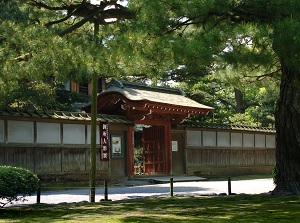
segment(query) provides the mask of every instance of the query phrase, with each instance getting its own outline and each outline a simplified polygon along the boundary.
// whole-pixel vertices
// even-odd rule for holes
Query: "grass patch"
[[[274,197],[267,195],[234,195],[236,196],[216,197],[184,197],[162,198],[153,198],[106,202],[101,202],[92,204],[88,203],[81,203],[58,205],[36,205],[17,207],[8,207],[0,210],[0,223],[9,222],[15,223],[24,222],[57,222],[71,223],[80,222],[108,222],[115,223],[138,222],[142,223],[145,222],[183,222],[187,223],[194,222],[204,222],[208,223],[213,222],[262,222],[266,223],[270,222],[299,222],[300,216],[300,196],[290,196]]]

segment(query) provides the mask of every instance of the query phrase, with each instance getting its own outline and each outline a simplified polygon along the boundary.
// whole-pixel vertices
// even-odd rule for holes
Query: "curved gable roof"
[[[150,87],[144,84],[140,83],[133,83],[122,81],[113,80],[108,86],[107,90],[100,94],[100,96],[106,94],[117,93],[121,94],[129,100],[134,101],[145,101],[164,104],[166,105],[179,106],[189,108],[199,109],[203,109],[208,111],[213,110],[213,108],[199,103],[189,98],[185,97],[184,92],[179,89],[175,89],[163,87]]]
[[[141,83],[134,83],[123,81],[112,80],[108,85],[106,90],[99,94],[97,108],[98,113],[118,115],[125,116],[137,122],[153,121],[160,122],[164,120],[166,123],[168,119],[173,124],[182,122],[186,117],[205,114],[214,109],[212,107],[206,106],[186,97],[185,96],[184,92],[179,89],[175,89],[163,87],[151,87]],[[90,112],[91,108],[90,106],[83,108],[86,112]]]

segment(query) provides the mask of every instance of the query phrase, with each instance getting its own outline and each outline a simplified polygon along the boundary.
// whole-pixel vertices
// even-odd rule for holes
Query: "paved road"
[[[108,188],[108,199],[111,199],[112,201],[128,199],[141,198],[152,196],[157,197],[163,197],[170,196],[170,185],[168,182],[163,184],[156,184],[133,186],[117,186]],[[200,181],[198,182],[178,182],[174,183],[174,196],[189,196],[212,195],[228,192],[228,181]],[[89,188],[84,188],[84,189],[42,192],[41,199],[41,203],[53,204],[79,202],[89,201]],[[271,179],[258,179],[256,180],[248,180],[232,181],[231,183],[232,193],[241,194],[241,193],[250,194],[255,194],[266,193],[274,189],[273,180]],[[16,204],[19,205],[36,204],[36,195],[27,197],[27,201],[18,203]],[[99,201],[104,198],[104,188],[96,188],[96,201]]]

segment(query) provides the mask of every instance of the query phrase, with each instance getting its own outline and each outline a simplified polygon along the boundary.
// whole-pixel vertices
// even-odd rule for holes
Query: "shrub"
[[[31,194],[37,191],[38,185],[38,177],[33,173],[28,170],[19,167],[5,166],[0,166],[0,207],[4,207],[6,204],[11,203],[14,201],[24,201],[26,196]]]

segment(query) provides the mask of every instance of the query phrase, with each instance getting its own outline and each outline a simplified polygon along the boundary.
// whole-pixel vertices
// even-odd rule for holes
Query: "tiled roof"
[[[262,127],[249,126],[235,125],[226,124],[218,123],[202,123],[190,122],[186,122],[181,125],[183,126],[200,128],[216,129],[231,130],[233,130],[250,131],[265,132],[276,133],[276,130],[272,128]]]
[[[181,95],[185,96],[185,92],[178,88],[174,88],[159,86],[148,86],[147,84],[139,82],[131,82],[120,80],[113,79],[108,83],[107,88],[115,87],[122,88],[132,88],[137,89],[154,91],[164,93],[172,94]]]
[[[123,95],[128,99],[132,101],[148,101],[162,103],[171,105],[187,107],[201,109],[213,110],[213,108],[199,103],[189,98],[185,97],[184,92],[179,89],[168,88],[164,87],[151,87],[141,83],[134,83],[114,80],[108,85],[108,87],[102,94],[112,93],[115,92],[119,93]]]
[[[69,120],[86,121],[90,121],[91,119],[91,115],[87,113],[83,112],[76,112],[54,111],[49,111],[29,110],[7,109],[3,110],[0,110],[0,117],[3,116],[21,117],[28,118],[37,118],[54,119]],[[97,121],[107,122],[126,123],[132,123],[132,121],[126,117],[113,115],[99,114],[97,116]]]

